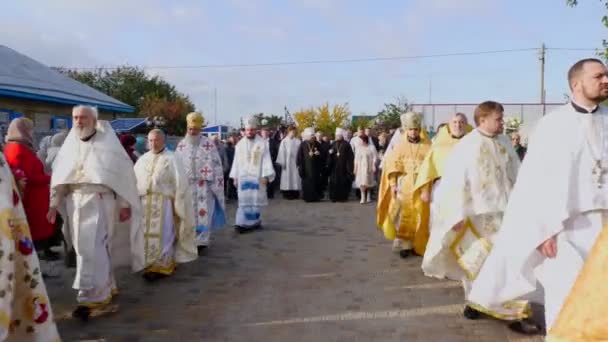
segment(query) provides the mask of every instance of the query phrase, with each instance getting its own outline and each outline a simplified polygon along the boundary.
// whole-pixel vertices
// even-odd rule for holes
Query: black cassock
[[[323,168],[321,183],[321,193],[324,194],[327,189],[328,183],[328,174],[327,167],[328,163],[329,151],[332,145],[328,142],[320,142],[320,147],[321,157]]]
[[[320,149],[320,145],[318,142],[304,141],[300,144],[297,157],[297,165],[302,184],[302,198],[307,202],[319,201],[321,199],[322,189],[322,178],[324,165]]]
[[[354,179],[353,171],[354,165],[354,157],[352,149],[349,143],[343,140],[336,141],[332,144],[328,158],[329,188],[329,198],[333,201],[344,201],[348,200],[348,196],[352,189],[352,183]]]

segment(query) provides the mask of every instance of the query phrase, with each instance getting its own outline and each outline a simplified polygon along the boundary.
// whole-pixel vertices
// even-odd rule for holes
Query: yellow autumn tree
[[[306,109],[303,109],[291,115],[296,124],[299,132],[300,132],[307,127],[313,127],[315,123],[315,119],[316,115],[314,108],[310,108]]]
[[[326,104],[313,108],[301,110],[293,114],[293,119],[297,124],[299,132],[308,127],[314,127],[316,131],[320,131],[328,135],[333,135],[337,127],[342,127],[348,123],[351,113],[348,104],[336,105],[330,108],[330,106],[327,102]]]

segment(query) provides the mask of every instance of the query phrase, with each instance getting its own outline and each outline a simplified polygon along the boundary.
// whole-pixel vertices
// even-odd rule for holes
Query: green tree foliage
[[[353,116],[352,120],[351,127],[354,131],[360,127],[367,128],[375,128],[375,118],[376,117],[363,114],[358,116]]]
[[[400,127],[400,116],[411,110],[411,106],[406,99],[402,98],[398,98],[396,103],[392,103],[384,104],[384,108],[378,112],[375,122],[377,129],[383,130]]]
[[[275,115],[270,115],[262,113],[258,113],[258,114],[253,115],[261,126],[265,124],[268,128],[275,129],[283,124],[283,118],[279,116]]]
[[[122,66],[115,69],[76,70],[61,68],[56,68],[56,70],[80,82],[88,85],[110,96],[135,107],[135,114],[142,117],[155,116],[162,116],[166,118],[168,123],[166,127],[169,134],[183,134],[185,127],[185,117],[189,112],[194,111],[195,107],[188,96],[178,91],[174,86],[158,76],[149,76],[142,68],[131,66]]]
[[[602,42],[604,50],[599,54],[604,60],[608,60],[608,40],[604,39]],[[575,7],[579,4],[579,0],[566,0],[567,5],[571,7]],[[608,14],[604,14],[601,19],[601,21],[606,28],[608,28]],[[604,6],[607,12],[608,10],[608,0],[600,0],[600,1]]]

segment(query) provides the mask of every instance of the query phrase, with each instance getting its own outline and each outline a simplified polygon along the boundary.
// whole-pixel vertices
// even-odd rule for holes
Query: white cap
[[[314,128],[310,127],[309,127],[305,129],[304,130],[302,133],[302,138],[305,140],[309,140],[315,133]]]
[[[336,127],[335,134],[336,136],[340,136],[344,137],[345,135],[345,130],[342,128],[338,127],[337,129]]]
[[[253,117],[250,117],[246,118],[245,123],[245,128],[256,128],[258,127],[258,123],[256,118],[252,116]]]

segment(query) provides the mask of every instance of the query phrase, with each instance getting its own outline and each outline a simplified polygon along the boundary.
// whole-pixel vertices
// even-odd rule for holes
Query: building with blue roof
[[[4,133],[8,124],[12,119],[22,116],[28,117],[34,121],[36,133],[41,134],[71,127],[71,110],[73,106],[80,104],[92,105],[98,108],[101,119],[110,120],[115,119],[123,114],[134,112],[134,108],[99,91],[75,80],[6,46],[0,45],[0,128]]]

